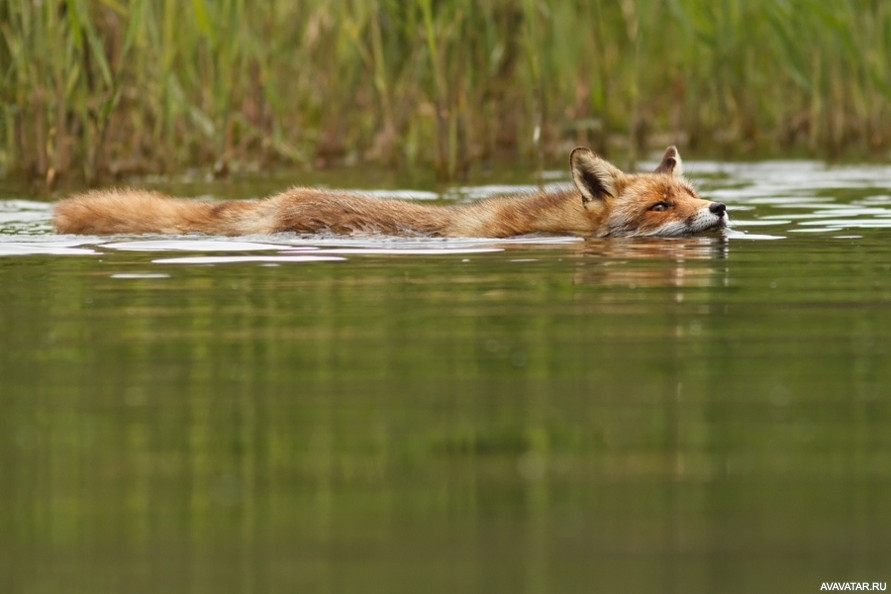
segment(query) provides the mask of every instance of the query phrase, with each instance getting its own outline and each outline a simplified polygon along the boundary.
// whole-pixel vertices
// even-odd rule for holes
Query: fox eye
[[[670,204],[664,201],[660,201],[649,208],[650,211],[659,212],[667,210],[670,208]]]

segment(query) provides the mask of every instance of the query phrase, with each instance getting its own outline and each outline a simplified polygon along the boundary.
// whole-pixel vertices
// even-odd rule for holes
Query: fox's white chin
[[[717,215],[705,209],[694,217],[685,221],[674,221],[666,223],[645,234],[649,236],[678,237],[712,231],[718,231],[726,228],[729,224],[729,219],[726,212],[719,215]]]

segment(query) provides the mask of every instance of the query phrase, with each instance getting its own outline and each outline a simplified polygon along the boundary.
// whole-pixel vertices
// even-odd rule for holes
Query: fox
[[[201,233],[211,235],[231,236],[281,233],[355,235],[372,234],[406,236],[501,238],[532,234],[573,235],[587,237],[685,236],[724,229],[729,217],[725,204],[703,199],[683,175],[681,155],[675,146],[668,146],[654,172],[627,174],[586,147],[576,147],[569,157],[572,184],[564,188],[485,198],[468,204],[437,206],[310,187],[295,187],[261,200],[205,201],[171,197],[152,191],[133,189],[94,190],[60,200],[55,204],[52,225],[57,233],[96,235]]]

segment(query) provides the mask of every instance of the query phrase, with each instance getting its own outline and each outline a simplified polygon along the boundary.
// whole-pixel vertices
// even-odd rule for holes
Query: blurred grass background
[[[475,164],[508,159],[532,163],[563,159],[569,147],[586,143],[605,153],[627,151],[631,158],[650,148],[676,141],[689,151],[727,156],[808,154],[822,157],[886,155],[891,139],[888,120],[891,91],[891,4],[882,0],[341,0],[247,2],[243,0],[0,0],[0,173],[53,180],[61,175],[88,179],[201,167],[217,169],[372,163],[383,166],[433,166],[442,178],[460,176]]]

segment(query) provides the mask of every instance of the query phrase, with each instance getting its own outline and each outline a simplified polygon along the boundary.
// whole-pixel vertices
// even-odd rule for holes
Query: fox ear
[[[571,153],[570,158],[571,172],[573,181],[582,196],[583,203],[586,204],[608,198],[615,198],[618,194],[617,181],[623,175],[621,171],[607,161],[594,154],[588,147],[577,147]]]
[[[654,171],[654,173],[666,173],[677,176],[682,175],[682,161],[679,153],[676,147],[673,145],[667,148],[659,164]]]

